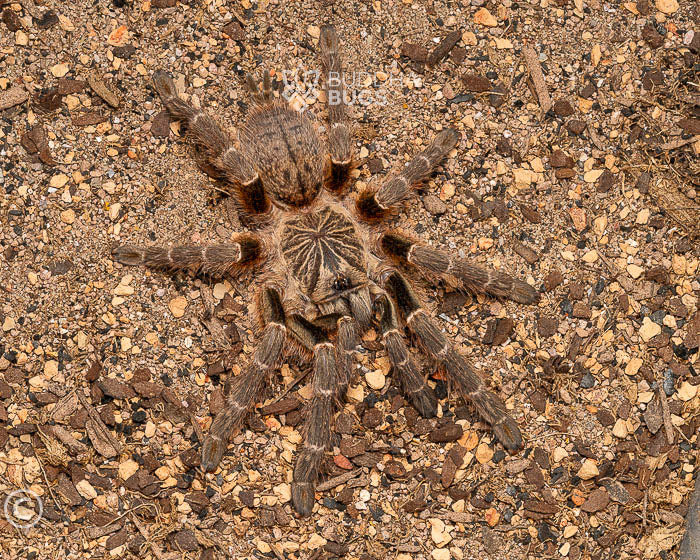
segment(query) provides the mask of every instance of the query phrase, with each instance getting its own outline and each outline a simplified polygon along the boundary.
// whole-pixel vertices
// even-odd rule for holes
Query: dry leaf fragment
[[[650,193],[658,205],[664,209],[671,218],[679,224],[687,231],[691,238],[697,237],[700,232],[700,207],[697,202],[687,197],[675,183],[664,179],[659,181],[652,182],[650,189]],[[695,139],[700,138],[700,135],[693,138]],[[667,149],[663,145],[661,149]]]
[[[4,110],[22,103],[28,99],[28,92],[21,86],[16,86],[4,91],[0,91],[0,110]]]
[[[103,80],[97,77],[98,76],[94,74],[88,77],[88,82],[92,90],[107,103],[114,108],[118,108],[120,100],[118,96],[108,88]]]
[[[104,432],[108,430],[103,423],[99,423],[91,418],[86,421],[86,431],[93,446],[99,454],[108,459],[118,456],[118,451],[113,446],[111,442],[111,434],[109,435]]]
[[[442,60],[443,58],[447,57],[450,52],[461,38],[461,30],[455,30],[446,35],[442,40],[430,54],[427,60],[427,64],[432,67]]]
[[[45,433],[41,429],[37,432],[45,447],[45,457],[50,464],[56,466],[67,466],[71,459],[71,458],[63,444],[49,434]]]
[[[21,137],[21,143],[28,153],[33,154],[38,153],[40,160],[47,165],[55,165],[56,163],[50,152],[46,134],[42,125],[41,124],[37,124]]]
[[[60,423],[64,421],[77,410],[78,402],[78,398],[74,391],[73,391],[61,399],[54,407],[51,413],[51,418],[56,422]]]
[[[88,450],[87,446],[78,440],[66,429],[57,425],[47,425],[42,428],[43,431],[54,436],[58,440],[67,447],[71,454],[75,456],[87,452]]]
[[[552,108],[552,102],[546,84],[539,58],[535,50],[529,44],[523,48],[523,53],[525,60],[538,100],[543,112],[546,113]]]

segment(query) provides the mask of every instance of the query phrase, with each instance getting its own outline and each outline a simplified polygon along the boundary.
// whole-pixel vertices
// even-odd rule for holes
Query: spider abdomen
[[[321,142],[309,120],[303,115],[285,106],[273,102],[259,108],[250,117],[246,125],[241,131],[242,149],[248,159],[259,174],[267,192],[277,202],[286,207],[298,208],[308,206],[318,195],[323,184],[325,157]]]

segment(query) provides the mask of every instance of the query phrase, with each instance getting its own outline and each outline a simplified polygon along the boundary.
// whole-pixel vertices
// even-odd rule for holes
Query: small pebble
[[[186,298],[182,296],[178,296],[170,301],[168,305],[169,308],[174,317],[178,318],[183,316],[188,304]]]
[[[673,396],[675,392],[675,377],[673,371],[669,368],[664,371],[664,379],[662,385],[665,394],[669,397]]]
[[[370,387],[375,390],[380,390],[384,387],[386,379],[383,373],[379,370],[373,370],[365,373],[365,379]]]
[[[595,379],[593,375],[589,372],[586,372],[582,378],[580,384],[581,387],[585,389],[589,389],[593,387],[595,384]]]

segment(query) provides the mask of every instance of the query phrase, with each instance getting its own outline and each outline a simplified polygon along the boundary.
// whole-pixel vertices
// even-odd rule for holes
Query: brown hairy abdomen
[[[324,155],[320,140],[309,121],[302,115],[280,104],[272,103],[261,107],[253,112],[241,133],[242,145],[246,155],[259,173],[266,189],[272,197],[285,205],[296,207],[308,206],[317,196],[322,186],[324,177]]]

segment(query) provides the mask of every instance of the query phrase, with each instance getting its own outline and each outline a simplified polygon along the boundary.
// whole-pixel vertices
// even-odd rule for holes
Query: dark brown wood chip
[[[428,66],[434,66],[444,58],[448,56],[450,52],[461,38],[461,30],[454,30],[444,37],[431,53],[428,57],[427,62]]]

